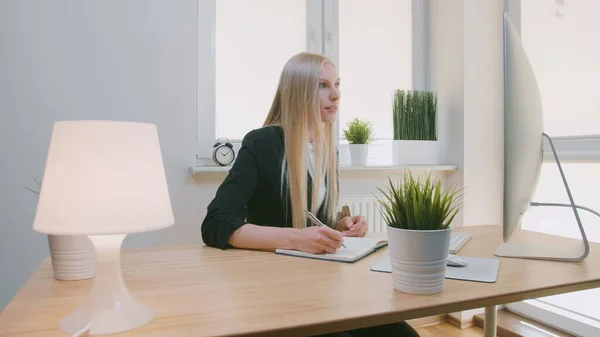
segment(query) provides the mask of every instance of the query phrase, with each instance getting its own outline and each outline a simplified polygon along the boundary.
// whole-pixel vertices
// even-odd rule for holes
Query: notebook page
[[[351,257],[358,256],[374,248],[380,240],[373,238],[349,237],[345,237],[343,242],[346,247],[347,248],[341,247],[335,253],[331,254],[326,254],[324,255]]]
[[[370,238],[345,237],[343,242],[346,248],[342,247],[338,248],[335,253],[328,253],[318,254],[324,257],[336,258],[353,258],[361,255],[368,251],[373,249],[379,240]]]
[[[382,240],[377,238],[346,237],[345,237],[343,242],[346,247],[347,248],[341,247],[334,253],[312,254],[300,251],[278,250],[280,252],[284,252],[292,255],[312,257],[323,259],[338,260],[342,260],[346,261],[351,260],[363,255],[372,250]]]

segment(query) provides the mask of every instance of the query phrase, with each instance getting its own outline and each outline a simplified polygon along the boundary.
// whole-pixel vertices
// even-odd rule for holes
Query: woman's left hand
[[[344,236],[359,237],[365,237],[368,227],[367,219],[363,216],[353,216],[351,217],[344,217],[337,222],[336,228],[341,231]]]

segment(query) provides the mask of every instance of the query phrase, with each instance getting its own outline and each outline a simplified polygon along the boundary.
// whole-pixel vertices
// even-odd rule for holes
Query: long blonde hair
[[[315,159],[315,169],[312,187],[310,211],[316,216],[321,185],[326,180],[326,191],[322,214],[326,217],[325,223],[332,226],[338,200],[337,161],[337,153],[334,142],[334,123],[325,123],[321,121],[319,98],[319,79],[321,67],[326,63],[333,64],[329,59],[321,55],[303,52],[295,55],[285,64],[280,77],[278,87],[268,115],[263,126],[276,125],[282,127],[284,134],[285,153],[283,158],[281,179],[283,191],[283,197],[290,196],[292,217],[292,227],[297,228],[306,228],[306,216],[304,211],[307,206],[307,147],[309,139],[309,130],[312,130]]]

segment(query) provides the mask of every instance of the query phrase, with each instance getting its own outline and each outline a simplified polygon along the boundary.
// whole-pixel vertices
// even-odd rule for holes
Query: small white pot
[[[425,231],[400,229],[387,226],[389,250],[394,290],[412,294],[433,294],[441,292],[444,284],[451,232],[451,228]]]
[[[369,144],[349,144],[350,155],[351,159],[351,164],[355,166],[366,166],[367,164],[368,156]]]
[[[95,277],[96,258],[94,248],[87,236],[59,235],[48,235],[50,254],[55,280],[81,280]]]
[[[439,162],[439,141],[408,140],[393,140],[392,145],[392,149],[393,165],[437,165]]]

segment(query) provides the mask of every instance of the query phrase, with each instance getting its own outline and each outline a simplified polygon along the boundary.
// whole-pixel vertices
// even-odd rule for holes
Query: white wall
[[[503,174],[503,65],[502,22],[504,6],[504,0],[428,0],[427,5],[427,53],[428,87],[439,92],[440,141],[442,146],[443,162],[458,165],[460,169],[449,178],[449,183],[465,188],[463,211],[454,224],[470,225],[493,224],[501,225],[502,220]],[[483,310],[471,310],[452,314],[459,319],[466,319]]]
[[[464,103],[464,185],[466,192],[464,201],[468,211],[464,213],[463,221],[465,225],[502,224],[503,194],[503,88],[503,22],[504,0],[463,0]]]
[[[64,119],[109,119],[141,121],[155,123],[158,128],[176,222],[174,226],[163,231],[128,236],[124,247],[159,245],[201,243],[200,224],[218,181],[209,177],[196,181],[187,173],[188,167],[194,163],[196,112],[197,5],[195,0],[162,1],[158,0],[49,1],[3,0],[0,4],[0,309],[1,311],[43,259],[49,255],[46,236],[32,231],[37,198],[21,185],[36,186],[31,177],[42,178],[52,122]]]
[[[426,70],[427,76],[426,85],[429,90],[437,91],[438,97],[438,106],[440,154],[440,162],[444,164],[458,165],[458,170],[448,178],[448,184],[459,187],[463,186],[464,178],[464,121],[463,117],[464,105],[463,65],[462,6],[462,0],[428,0],[425,6],[427,39],[426,50]],[[462,225],[464,209],[454,220],[454,225]]]
[[[455,224],[469,225],[490,224],[502,224],[503,169],[503,83],[502,24],[503,0],[478,1],[474,0],[429,0],[426,5],[427,21],[427,86],[432,90],[436,90],[439,96],[440,142],[442,146],[442,162],[458,165],[459,169],[449,180],[450,184],[465,188],[463,212],[456,219]]]

